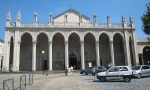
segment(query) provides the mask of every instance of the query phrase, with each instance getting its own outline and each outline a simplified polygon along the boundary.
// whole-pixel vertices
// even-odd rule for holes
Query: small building
[[[150,65],[150,39],[146,38],[139,38],[141,39],[137,39],[137,47],[139,58],[139,64],[144,65],[142,64],[149,65]]]

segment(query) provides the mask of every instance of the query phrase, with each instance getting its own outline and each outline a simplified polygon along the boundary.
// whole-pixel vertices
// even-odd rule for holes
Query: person
[[[68,76],[68,70],[66,66],[65,69],[65,75]]]
[[[96,73],[96,69],[97,68],[93,67],[93,71],[94,81],[95,79],[96,75],[95,77]]]
[[[72,76],[73,71],[73,67],[72,66],[70,68],[71,74]]]

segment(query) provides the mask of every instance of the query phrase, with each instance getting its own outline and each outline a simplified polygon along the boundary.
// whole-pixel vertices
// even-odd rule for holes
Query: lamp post
[[[45,51],[41,51],[41,56],[42,64],[43,76],[44,74],[44,57]]]

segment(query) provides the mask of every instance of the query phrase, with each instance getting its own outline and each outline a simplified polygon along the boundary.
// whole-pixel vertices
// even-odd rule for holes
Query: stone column
[[[17,55],[16,68],[18,72],[19,70],[20,58],[20,42],[18,42],[17,47]]]
[[[6,45],[5,48],[5,52],[4,50],[5,54],[3,62],[3,68],[2,66],[3,71],[9,71],[9,63],[10,51],[10,42],[6,42],[5,45]]]
[[[137,50],[137,46],[135,34],[135,31],[132,31],[132,35],[133,45],[133,53],[134,55],[133,56],[135,61],[134,61],[137,66],[139,64],[139,60]]]
[[[32,45],[32,71],[36,71],[36,42],[33,42]]]
[[[52,42],[49,42],[49,71],[52,71]]]
[[[114,59],[114,51],[113,44],[113,40],[110,40],[110,48],[111,56],[111,60],[112,66],[115,66]]]
[[[85,69],[85,65],[84,54],[84,42],[81,42],[81,65],[82,69]]]
[[[69,67],[68,58],[68,42],[65,42],[65,67],[68,68]]]
[[[129,38],[128,40],[127,36],[125,31],[125,37],[123,41],[124,41],[124,49],[125,53],[124,51],[126,61],[126,65],[130,66],[131,68],[131,64],[130,53],[129,42]]]
[[[99,42],[96,42],[96,60],[97,66],[100,66],[100,60],[99,47]]]

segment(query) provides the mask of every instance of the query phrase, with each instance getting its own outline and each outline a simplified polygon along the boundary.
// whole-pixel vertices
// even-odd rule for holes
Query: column
[[[137,50],[137,46],[135,34],[135,31],[132,31],[132,35],[133,45],[133,50],[134,48],[133,52],[134,56],[133,56],[135,61],[134,61],[137,66],[139,64],[139,60]]]
[[[111,60],[112,66],[115,66],[114,59],[114,51],[113,44],[113,40],[110,40],[110,48],[111,56]]]
[[[52,71],[52,42],[49,42],[49,71]]]
[[[20,58],[20,42],[18,42],[17,47],[17,55],[16,68],[18,72],[19,70]]]
[[[85,65],[84,56],[84,42],[81,42],[81,65],[82,69],[85,69]]]
[[[100,66],[100,60],[99,47],[99,42],[96,42],[96,60],[97,66]]]
[[[124,33],[125,37],[123,41],[124,41],[124,52],[126,61],[126,65],[127,65],[131,67],[131,63],[130,54],[129,42],[129,38],[127,36],[127,32],[125,31]]]
[[[36,42],[32,42],[32,71],[36,71]]]
[[[10,51],[10,42],[7,42],[6,41],[5,46],[6,44],[5,49],[4,53],[5,52],[3,63],[2,71],[9,71],[9,63]]]
[[[65,67],[68,68],[69,67],[68,60],[68,42],[65,42]]]

